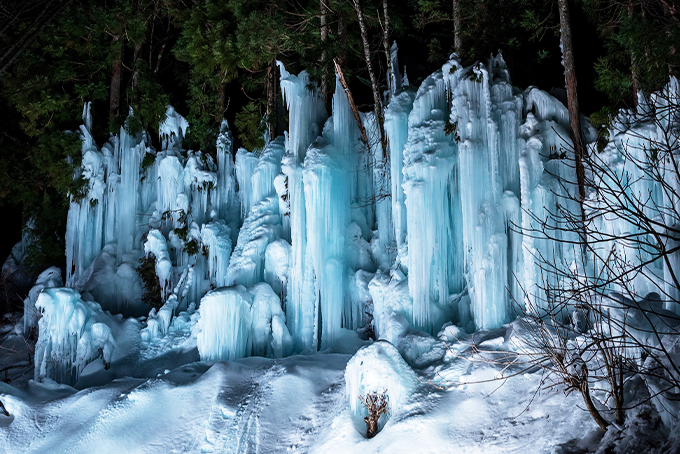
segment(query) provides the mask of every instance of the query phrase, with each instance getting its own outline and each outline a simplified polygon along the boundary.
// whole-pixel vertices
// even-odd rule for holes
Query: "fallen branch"
[[[352,111],[364,141],[368,146],[369,142],[368,137],[365,129],[361,121],[358,110],[354,102],[353,97],[349,88],[346,82],[340,65],[336,59],[333,59],[336,72],[339,78],[341,84],[345,92]]]

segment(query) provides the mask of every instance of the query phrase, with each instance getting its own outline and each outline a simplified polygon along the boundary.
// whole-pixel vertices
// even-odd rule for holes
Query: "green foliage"
[[[590,116],[590,122],[597,132],[597,146],[598,152],[602,152],[608,143],[609,141],[609,130],[614,114],[613,110],[606,107],[594,113]]]
[[[237,136],[243,143],[245,148],[252,151],[258,150],[264,148],[264,134],[266,126],[263,120],[263,116],[261,111],[262,105],[251,102],[244,107],[236,116],[235,122],[235,126],[238,132]]]
[[[611,0],[585,0],[585,6],[592,20],[596,23],[607,52],[596,63],[596,88],[606,94],[614,107],[632,107],[635,102],[634,95],[635,88],[648,93],[661,89],[668,81],[669,76],[678,74],[680,66],[680,53],[676,51],[680,38],[680,19],[669,10],[668,2],[654,0],[623,3]]]
[[[193,238],[184,244],[184,248],[187,254],[191,256],[193,255],[197,255],[200,250],[199,243]]]
[[[444,131],[446,136],[452,135],[453,140],[457,143],[461,142],[460,141],[460,137],[458,133],[458,121],[451,122],[449,118],[447,120],[444,127]]]
[[[173,230],[174,232],[181,240],[186,241],[188,234],[188,226],[186,225],[182,227],[178,227]]]
[[[153,165],[155,161],[156,157],[154,154],[150,153],[146,153],[143,158],[141,166],[143,172],[144,171],[145,171]]]
[[[154,308],[159,309],[164,305],[162,300],[161,293],[160,281],[156,273],[155,266],[155,255],[152,253],[148,253],[150,254],[139,259],[139,265],[136,270],[142,281],[143,285],[143,290],[142,301]]]

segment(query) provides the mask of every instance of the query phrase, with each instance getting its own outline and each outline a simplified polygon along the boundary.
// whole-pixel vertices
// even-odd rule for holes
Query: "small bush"
[[[155,256],[152,252],[148,254],[150,255],[142,257],[139,261],[139,265],[136,270],[142,280],[144,289],[142,297],[143,302],[158,310],[165,304],[162,302],[160,280],[156,274],[155,265]]]

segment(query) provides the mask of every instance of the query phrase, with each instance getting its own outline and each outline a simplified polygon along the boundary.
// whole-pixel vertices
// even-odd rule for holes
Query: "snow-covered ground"
[[[366,439],[352,418],[345,388],[345,367],[356,349],[367,344],[348,331],[335,348],[316,354],[296,355],[281,359],[253,357],[229,362],[197,362],[196,340],[188,326],[184,330],[171,331],[162,344],[142,345],[138,356],[122,358],[105,371],[100,360],[90,363],[81,376],[78,389],[45,380],[42,384],[32,380],[30,370],[11,368],[9,383],[0,383],[0,396],[11,416],[0,416],[0,453],[210,452],[237,453],[319,452],[324,453],[451,453],[578,452],[583,448],[596,446],[601,436],[577,395],[566,396],[560,392],[536,392],[541,378],[540,372],[523,374],[506,380],[463,385],[459,383],[492,379],[499,371],[499,366],[467,360],[472,336],[462,336],[439,362],[416,372],[419,381],[414,392],[374,439]],[[9,323],[3,329],[3,357],[18,362],[30,350]],[[505,328],[475,335],[480,350],[493,350],[511,345],[503,342]],[[15,353],[5,355],[5,348],[13,348]],[[445,389],[433,384],[450,384]]]

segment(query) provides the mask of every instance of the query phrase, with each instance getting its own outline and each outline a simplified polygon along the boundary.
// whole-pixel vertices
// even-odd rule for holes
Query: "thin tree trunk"
[[[221,125],[226,109],[226,85],[223,81],[218,88],[218,101],[220,110],[220,114],[216,116],[215,120],[218,126]]]
[[[133,55],[133,74],[131,80],[131,90],[133,95],[132,104],[135,109],[139,104],[140,96],[138,92],[138,88],[139,82],[141,75],[140,65],[142,60],[141,55],[142,44],[140,43],[135,45]]]
[[[120,94],[122,71],[122,65],[123,47],[120,39],[120,35],[115,35],[113,38],[112,50],[115,54],[115,58],[112,64],[112,73],[110,85],[110,102],[109,115],[111,120],[118,117],[120,113]]]
[[[320,6],[320,37],[322,45],[324,48],[322,52],[320,68],[321,66],[321,90],[322,98],[327,110],[330,110],[329,107],[330,98],[329,93],[330,93],[328,76],[327,59],[327,53],[325,46],[328,37],[327,16],[327,12],[328,12],[325,0],[320,0],[319,4]]]
[[[275,58],[271,60],[267,73],[267,113],[269,133],[269,140],[274,140],[277,135],[277,116],[276,93],[276,60]]]
[[[460,0],[452,0],[452,10],[454,30],[454,46],[457,53],[461,53],[462,43],[462,37],[461,35],[462,31],[461,22]]]
[[[638,108],[639,78],[639,70],[635,54],[631,51],[631,73],[633,96],[633,102],[635,107]],[[628,15],[629,19],[632,19],[634,13],[632,1],[627,4],[628,11]]]
[[[344,65],[346,56],[347,40],[347,15],[344,11],[340,11],[338,18],[338,38],[340,46],[339,54],[337,58],[339,64],[342,66]]]
[[[378,82],[372,64],[370,46],[368,40],[367,33],[359,0],[352,0],[357,14],[364,49],[364,53],[367,66],[372,86],[375,113],[379,128],[380,141],[382,146],[383,158],[387,158],[387,144],[385,138],[383,113]]]
[[[346,82],[340,65],[338,59],[334,59],[335,70],[338,75],[339,80],[345,92],[352,111],[363,139],[368,146],[368,137],[364,127],[363,126],[358,110],[354,102],[353,97],[347,83]]]
[[[154,74],[158,73],[158,72],[160,68],[165,48],[166,50],[166,43],[163,43],[159,52],[154,70]]]
[[[387,0],[383,0],[383,12],[384,16],[383,33],[383,43],[386,57],[387,67],[387,71],[388,89],[391,96],[396,90],[396,80],[393,69],[392,64],[390,48],[389,41],[389,20]]]
[[[579,200],[582,222],[581,238],[584,254],[587,246],[585,231],[585,227],[586,217],[584,208],[585,194],[585,170],[583,162],[587,155],[581,127],[576,74],[569,6],[567,0],[558,0],[561,36],[565,73],[570,129],[570,133],[574,144],[575,152],[575,161],[576,173],[579,195]]]
[[[589,387],[588,383],[586,378],[583,383],[579,389],[582,395],[587,408],[591,416],[602,430],[606,431],[609,424],[607,422],[601,415],[595,406],[590,396]]]

